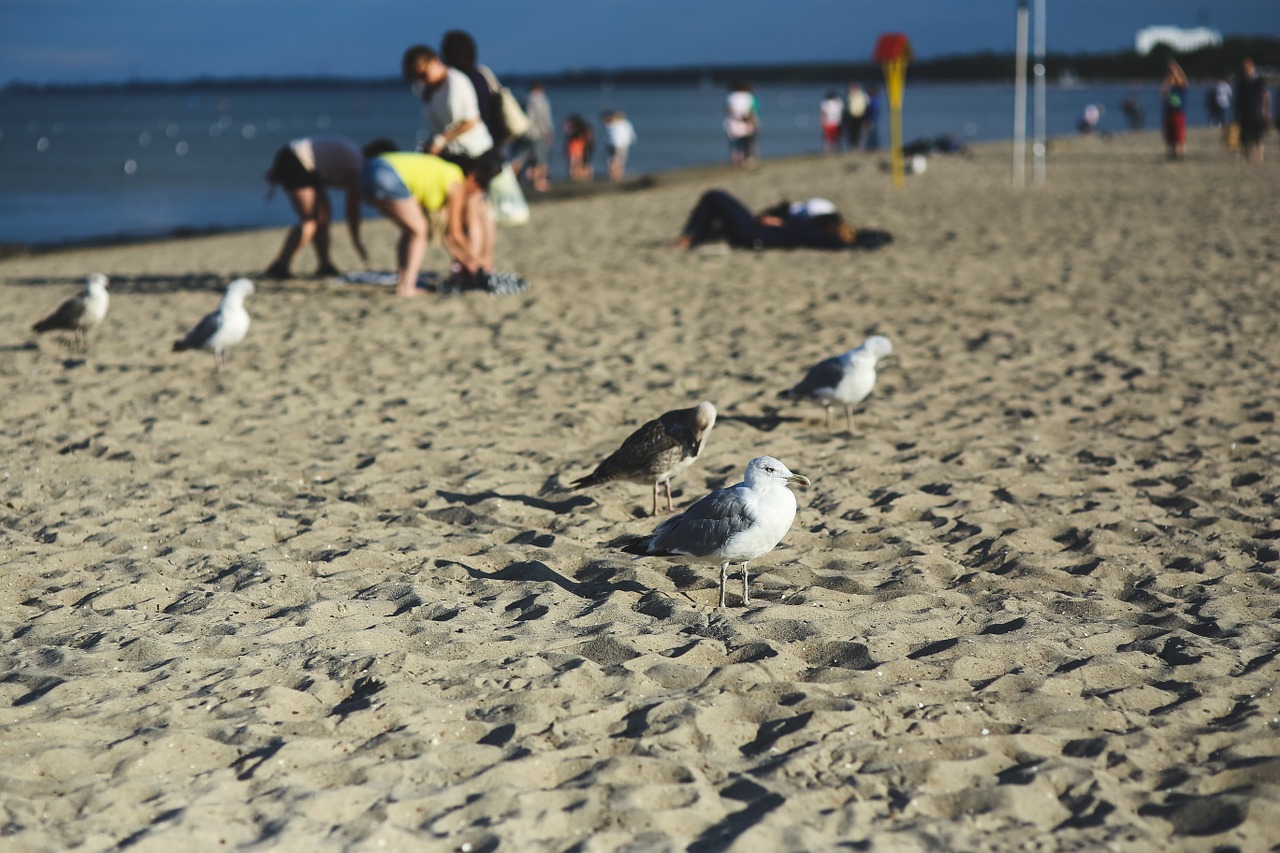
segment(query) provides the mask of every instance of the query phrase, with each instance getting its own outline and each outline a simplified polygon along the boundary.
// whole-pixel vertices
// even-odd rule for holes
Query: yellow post
[[[902,135],[901,114],[907,62],[914,56],[909,41],[904,33],[885,33],[878,38],[873,54],[873,60],[880,63],[884,73],[890,110],[891,128],[891,157],[893,185],[901,189],[905,184],[904,166],[902,150]]]
[[[892,176],[894,187],[901,188],[905,186],[902,134],[902,106],[905,83],[906,59],[899,57],[883,63],[883,67],[891,116],[891,156]]]

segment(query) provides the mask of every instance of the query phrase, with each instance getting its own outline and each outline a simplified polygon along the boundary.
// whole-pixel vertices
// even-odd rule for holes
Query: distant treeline
[[[880,67],[869,60],[857,62],[830,62],[797,64],[694,66],[661,68],[579,69],[541,74],[502,74],[503,82],[516,87],[537,80],[552,86],[598,86],[602,84],[659,86],[724,85],[734,82],[798,84],[877,80],[881,74]],[[1280,69],[1280,38],[1259,36],[1230,36],[1220,45],[1182,54],[1163,44],[1144,57],[1131,50],[1106,53],[1047,53],[1044,62],[1048,80],[1071,77],[1081,82],[1127,82],[1137,79],[1160,80],[1168,57],[1175,57],[1192,79],[1205,80],[1237,73],[1242,57],[1251,57],[1263,71]],[[182,81],[133,80],[119,83],[87,84],[40,84],[17,82],[6,85],[4,92],[75,92],[108,90],[233,89],[257,88],[265,85],[317,89],[404,85],[400,78],[296,77],[195,78]],[[908,65],[908,81],[951,82],[1012,82],[1014,75],[1014,54],[983,52],[915,60]]]

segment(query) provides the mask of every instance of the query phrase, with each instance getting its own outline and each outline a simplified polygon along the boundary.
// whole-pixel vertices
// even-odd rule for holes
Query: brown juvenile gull
[[[659,484],[665,484],[669,512],[673,509],[670,480],[693,464],[702,451],[716,419],[716,409],[712,403],[704,401],[691,408],[670,411],[644,424],[625,439],[621,446],[597,466],[592,473],[573,482],[570,488],[580,489],[619,479],[653,485],[653,515],[657,514]]]
[[[92,273],[87,279],[85,290],[65,300],[56,310],[33,326],[33,331],[40,333],[55,330],[73,331],[77,349],[82,350],[87,349],[87,333],[100,324],[106,315],[109,303],[108,278],[100,273]]]
[[[229,350],[241,343],[244,339],[250,326],[250,318],[244,306],[244,299],[255,292],[253,283],[245,278],[238,278],[230,283],[217,309],[204,316],[184,337],[173,344],[173,351],[177,352],[192,349],[203,349],[213,351],[216,371],[221,372],[229,356]]]
[[[842,404],[846,413],[847,429],[852,433],[852,408],[870,395],[875,385],[877,362],[892,353],[892,345],[888,338],[878,335],[867,338],[861,345],[842,354],[828,358],[811,367],[800,382],[779,396],[785,397],[814,399],[822,403],[826,411],[827,428],[831,428],[831,409],[833,402]]]
[[[663,522],[650,536],[624,544],[622,550],[629,553],[651,556],[685,556],[700,562],[719,563],[721,567],[719,607],[725,607],[729,566],[736,562],[742,564],[743,604],[750,604],[748,563],[773,550],[789,530],[796,513],[797,501],[788,484],[810,485],[808,478],[792,472],[776,458],[765,456],[752,459],[747,465],[743,482],[714,491],[697,501],[684,512]]]

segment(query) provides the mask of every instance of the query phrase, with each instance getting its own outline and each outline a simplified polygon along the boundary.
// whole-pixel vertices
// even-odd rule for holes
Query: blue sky
[[[552,72],[574,68],[629,68],[753,62],[769,63],[867,59],[879,32],[905,31],[920,57],[985,50],[1011,51],[1014,43],[1015,0],[607,0],[576,2],[513,0],[455,0],[451,3],[395,0],[0,0],[0,85],[10,82],[92,82],[195,77],[333,75],[367,77],[397,75],[403,49],[416,41],[436,45],[445,29],[464,28],[476,36],[482,61],[501,72]],[[1227,34],[1280,35],[1280,0],[1047,0],[1048,47],[1053,51],[1100,51],[1132,47],[1135,31],[1145,25],[1211,26]]]

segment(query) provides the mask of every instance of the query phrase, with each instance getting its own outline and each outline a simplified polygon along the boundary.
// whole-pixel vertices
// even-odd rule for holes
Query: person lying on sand
[[[484,191],[502,166],[497,159],[460,157],[457,162],[451,162],[431,154],[395,151],[393,145],[383,140],[365,147],[366,160],[361,170],[360,189],[362,198],[396,226],[401,232],[397,253],[397,296],[418,296],[417,280],[424,258],[431,226],[427,213],[441,211],[445,220],[443,243],[456,265],[455,276],[465,283],[486,278],[492,265],[493,245],[487,245],[483,229],[469,227],[467,220],[467,198]]]
[[[783,201],[754,215],[738,198],[722,190],[709,190],[699,199],[676,241],[678,247],[690,249],[698,245],[723,239],[737,248],[818,248],[822,249],[877,248],[893,240],[887,232],[852,228],[829,200],[818,198],[797,202]]]

